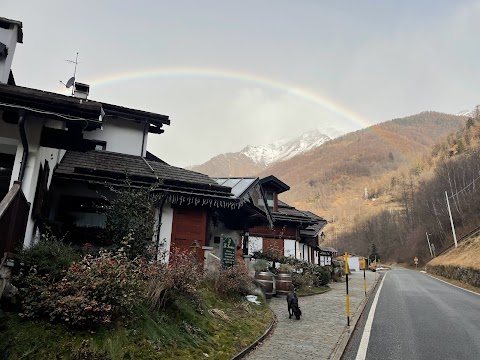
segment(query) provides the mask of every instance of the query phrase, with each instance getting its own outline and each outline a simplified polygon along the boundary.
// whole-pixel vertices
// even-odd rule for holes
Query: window
[[[62,196],[60,202],[58,220],[66,224],[87,228],[105,228],[106,224],[106,215],[100,212],[100,206],[104,203],[103,199],[73,196]]]
[[[274,207],[274,193],[269,191],[265,193],[266,198],[268,207],[271,209],[275,208]]]

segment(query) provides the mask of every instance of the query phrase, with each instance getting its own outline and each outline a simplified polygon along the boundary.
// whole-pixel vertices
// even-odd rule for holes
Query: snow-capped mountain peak
[[[455,114],[455,115],[460,116],[466,116],[470,117],[474,116],[474,111],[472,110],[468,111],[470,110],[463,110],[465,111],[461,111]]]
[[[310,150],[319,146],[332,138],[317,130],[319,129],[315,129],[294,138],[283,138],[267,145],[251,146],[247,146],[240,152],[250,158],[256,163],[266,166],[279,161],[283,161]]]

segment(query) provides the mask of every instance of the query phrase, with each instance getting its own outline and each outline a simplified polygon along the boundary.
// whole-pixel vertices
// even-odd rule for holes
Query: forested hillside
[[[442,211],[446,211],[444,193],[436,194],[443,203],[429,204],[427,209],[414,207],[418,202],[426,204],[425,199],[421,200],[415,193],[425,186],[424,194],[434,191],[426,181],[436,175],[436,166],[467,151],[475,142],[471,133],[477,122],[472,120],[469,130],[462,130],[468,118],[434,112],[425,112],[405,118],[396,119],[355,132],[326,143],[310,152],[267,168],[260,176],[274,174],[291,186],[291,190],[285,193],[282,199],[300,208],[311,210],[327,218],[330,223],[326,230],[328,244],[337,247],[341,252],[345,249],[367,255],[373,242],[385,260],[406,261],[414,253],[419,255],[419,251],[428,251],[428,247],[422,248],[425,237],[424,227],[432,234],[434,241],[445,243],[448,230],[440,219]],[[423,242],[416,247],[417,241],[412,240],[411,231],[423,233]],[[426,218],[424,212],[438,213],[435,219]],[[417,226],[420,222],[424,224],[422,229]],[[457,188],[461,183],[457,179]],[[432,224],[439,224],[435,229]]]
[[[356,216],[342,234],[337,235],[338,248],[351,250],[364,254],[374,243],[382,259],[410,263],[414,256],[418,256],[422,264],[430,259],[426,236],[428,232],[430,242],[434,243],[438,251],[453,243],[453,239],[446,201],[445,191],[448,195],[453,219],[458,239],[480,225],[480,118],[478,110],[474,117],[468,119],[463,129],[451,135],[443,142],[436,144],[428,157],[425,157],[414,165],[391,174],[389,186],[378,189],[378,199],[389,199],[388,205],[375,214],[367,211]],[[331,230],[338,231],[334,222]],[[370,198],[364,202],[372,202],[376,198]]]

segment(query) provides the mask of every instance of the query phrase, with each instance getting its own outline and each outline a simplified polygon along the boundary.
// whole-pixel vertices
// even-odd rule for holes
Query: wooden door
[[[262,251],[264,252],[268,250],[273,251],[278,255],[280,256],[284,256],[284,243],[283,239],[279,239],[267,238],[263,237],[263,242]]]
[[[206,210],[202,209],[178,208],[174,208],[173,215],[171,243],[171,249],[176,248],[182,251],[195,251],[195,249],[191,247],[196,239],[199,247],[196,251],[200,262],[203,262],[204,256],[204,251],[201,247],[205,246],[206,238],[207,214]]]

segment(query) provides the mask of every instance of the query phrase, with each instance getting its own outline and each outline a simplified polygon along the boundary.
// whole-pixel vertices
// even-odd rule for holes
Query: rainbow
[[[136,71],[128,71],[110,74],[86,81],[93,87],[106,86],[121,82],[135,81],[160,77],[199,77],[214,78],[228,80],[232,80],[259,85],[281,91],[306,100],[311,102],[349,121],[362,128],[372,125],[367,120],[325,96],[311,90],[305,88],[257,75],[234,70],[222,69],[179,67],[165,67],[163,68],[152,68]]]

